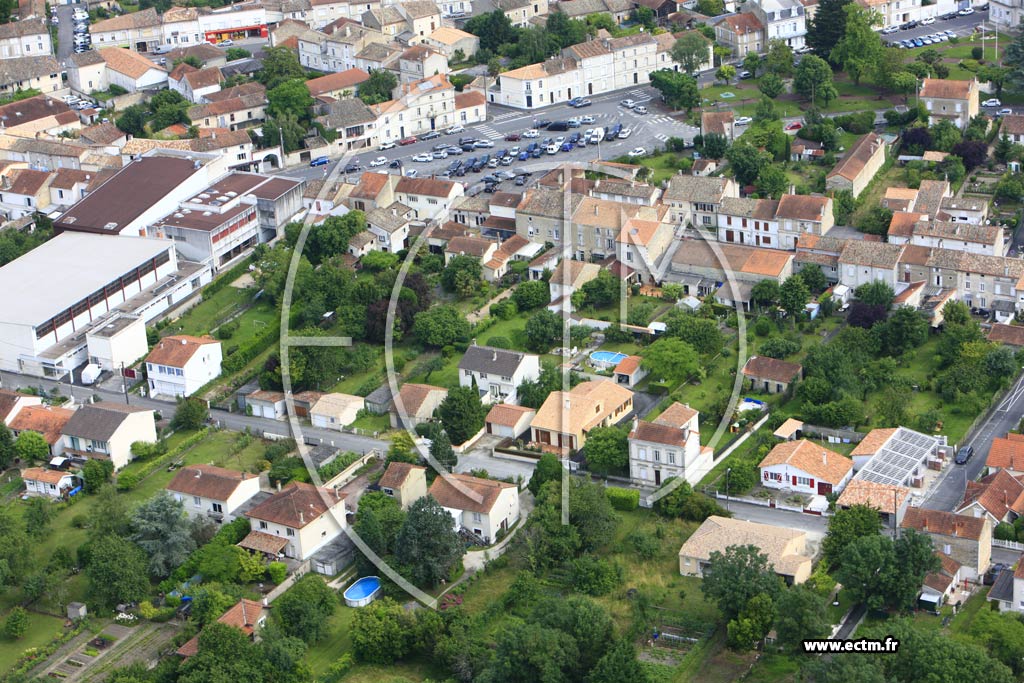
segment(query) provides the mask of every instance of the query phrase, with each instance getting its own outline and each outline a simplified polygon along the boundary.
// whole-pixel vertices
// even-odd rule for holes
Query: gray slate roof
[[[522,362],[525,354],[518,352],[490,347],[473,345],[468,347],[459,364],[460,371],[466,370],[498,375],[504,377],[511,377]]]
[[[75,412],[64,426],[63,434],[96,441],[108,441],[127,417],[131,413],[148,411],[147,409],[107,402],[103,402],[84,406]]]

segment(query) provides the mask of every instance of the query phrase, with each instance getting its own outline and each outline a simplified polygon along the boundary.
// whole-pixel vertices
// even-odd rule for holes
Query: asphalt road
[[[125,402],[125,394],[94,386],[79,386],[69,387],[68,383],[7,372],[0,372],[0,386],[10,389],[17,389],[27,387],[44,388],[49,391],[58,386],[62,394],[75,396],[76,401],[81,402],[94,395],[99,395],[104,401]],[[211,418],[222,428],[238,431],[249,430],[258,434],[268,434],[290,438],[292,434],[289,422],[251,416],[219,410],[211,410]],[[342,449],[363,452],[376,448],[386,450],[390,444],[382,440],[303,425],[302,434],[306,440],[329,445]],[[157,410],[164,419],[172,416],[176,405],[173,401],[150,398],[131,394],[128,399],[129,404]]]
[[[56,6],[58,19],[58,42],[56,46],[56,54],[58,61],[63,65],[68,57],[72,54],[73,46],[73,23],[72,15],[76,7],[84,7],[84,5],[69,5],[61,4]]]
[[[984,468],[993,438],[1003,436],[1017,426],[1024,411],[1024,374],[1021,374],[1004,398],[978,427],[960,446],[972,445],[976,451],[967,465],[949,465],[939,481],[933,486],[931,492],[922,504],[925,509],[951,510],[962,500],[967,481],[975,479]]]

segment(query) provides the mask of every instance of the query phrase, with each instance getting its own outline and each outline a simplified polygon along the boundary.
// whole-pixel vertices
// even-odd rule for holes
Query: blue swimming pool
[[[590,354],[590,360],[596,367],[608,369],[614,368],[620,362],[628,356],[626,354],[619,352],[602,351],[598,350]]]
[[[367,605],[375,599],[379,594],[381,590],[381,583],[379,578],[374,576],[360,578],[344,591],[343,596],[348,606],[353,607],[359,607]]]

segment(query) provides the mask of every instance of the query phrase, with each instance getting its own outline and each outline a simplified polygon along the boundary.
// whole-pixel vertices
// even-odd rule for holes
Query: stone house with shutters
[[[764,356],[751,356],[747,361],[742,370],[744,376],[750,383],[750,387],[755,390],[771,394],[784,393],[788,391],[791,385],[802,377],[802,365]]]
[[[963,131],[972,119],[980,113],[980,93],[978,81],[974,79],[968,80],[953,80],[930,78],[924,78],[919,93],[921,103],[928,113],[928,125],[932,126],[943,120],[949,121]]]
[[[698,411],[677,402],[673,404],[653,421],[634,420],[628,439],[630,476],[634,484],[642,486],[659,486],[670,478],[680,478],[695,486],[712,466],[712,449],[700,444]]]
[[[976,580],[986,572],[991,564],[992,534],[992,522],[987,518],[953,513],[945,511],[912,507],[907,510],[900,525],[900,529],[913,529],[930,537],[937,553],[950,557],[960,563],[964,579]]]

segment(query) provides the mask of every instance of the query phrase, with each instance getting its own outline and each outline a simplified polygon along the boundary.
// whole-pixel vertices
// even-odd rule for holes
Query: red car
[[[793,130],[799,130],[803,127],[802,123],[798,122],[793,122],[786,125],[784,129],[788,131]]]
[[[507,141],[519,141],[521,138],[520,134],[516,133],[511,133],[507,135],[503,138]]]
[[[419,141],[415,137],[406,137],[408,138],[401,139],[398,144],[403,146],[413,144]]]

